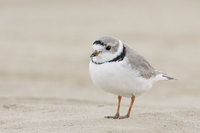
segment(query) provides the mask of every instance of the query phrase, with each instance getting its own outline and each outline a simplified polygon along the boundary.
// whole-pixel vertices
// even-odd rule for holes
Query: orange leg
[[[130,116],[131,110],[135,100],[135,96],[132,96],[131,98],[131,102],[127,115],[123,116],[120,116],[119,119],[129,118]]]
[[[119,96],[118,97],[118,103],[117,112],[115,116],[105,116],[105,118],[109,118],[118,119],[120,117],[119,110],[120,110],[121,98],[123,97]]]

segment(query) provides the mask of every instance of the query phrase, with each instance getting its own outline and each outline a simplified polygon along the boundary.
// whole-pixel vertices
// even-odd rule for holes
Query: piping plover
[[[110,37],[106,36],[100,38],[93,43],[93,47],[94,51],[91,55],[91,60],[89,66],[90,75],[92,80],[95,85],[101,88],[105,91],[112,93],[118,96],[118,104],[117,111],[116,115],[112,116],[107,116],[104,118],[111,118],[118,119],[129,118],[131,110],[136,96],[140,95],[149,90],[152,86],[152,84],[160,80],[169,80],[174,78],[169,77],[165,74],[155,70],[145,59],[145,58],[140,55],[132,49],[125,45],[120,40]],[[128,112],[125,116],[120,116],[119,112],[121,100],[122,96],[131,98],[131,103]]]

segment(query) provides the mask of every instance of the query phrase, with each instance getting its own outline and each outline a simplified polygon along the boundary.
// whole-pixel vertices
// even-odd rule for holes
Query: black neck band
[[[119,55],[113,59],[109,61],[103,62],[101,62],[97,63],[99,62],[94,62],[93,60],[91,61],[95,64],[102,64],[110,62],[122,61],[124,58],[126,54],[126,49],[123,45],[123,50],[120,55]]]

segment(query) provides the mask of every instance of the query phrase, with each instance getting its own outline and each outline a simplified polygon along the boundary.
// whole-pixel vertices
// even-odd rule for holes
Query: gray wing
[[[140,75],[145,78],[148,79],[155,76],[160,72],[156,71],[155,70],[146,60],[146,59],[130,48],[126,46],[126,57],[128,58],[128,62],[130,63],[132,69],[139,71]]]

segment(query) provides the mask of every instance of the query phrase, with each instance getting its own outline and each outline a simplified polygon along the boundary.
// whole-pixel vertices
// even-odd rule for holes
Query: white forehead
[[[91,47],[95,50],[100,51],[105,48],[104,47],[104,46],[96,44],[95,44]]]

